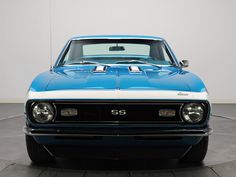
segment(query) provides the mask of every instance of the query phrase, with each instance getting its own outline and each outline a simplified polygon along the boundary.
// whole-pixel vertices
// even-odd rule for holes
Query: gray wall
[[[235,51],[236,43],[236,0],[139,0],[50,0],[0,0],[0,62],[1,66],[0,71],[0,102],[23,102],[28,87],[32,80],[38,73],[49,69],[50,59],[50,37],[52,42],[52,47],[53,57],[56,58],[65,43],[70,37],[78,35],[103,34],[127,34],[156,35],[164,37],[172,47],[179,59],[189,59],[191,65],[188,69],[199,75],[205,82],[210,93],[211,98],[213,102],[236,102],[236,68],[236,55]]]

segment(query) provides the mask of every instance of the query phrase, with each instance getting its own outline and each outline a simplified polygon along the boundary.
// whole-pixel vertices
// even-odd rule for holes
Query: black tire
[[[199,163],[203,161],[205,157],[207,152],[208,146],[209,137],[207,136],[205,137],[203,137],[201,141],[197,144],[191,147],[191,149],[179,160],[182,162],[188,162]]]
[[[48,163],[53,161],[54,159],[44,147],[36,142],[32,136],[30,136],[26,135],[25,137],[26,141],[27,151],[30,158],[32,162],[37,163]]]

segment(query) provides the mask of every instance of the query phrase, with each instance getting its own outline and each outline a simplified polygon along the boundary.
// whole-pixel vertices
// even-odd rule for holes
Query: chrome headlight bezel
[[[47,102],[35,102],[31,104],[30,112],[30,116],[31,118],[34,122],[44,124],[52,122],[55,119],[56,115],[56,109],[54,104]],[[36,111],[37,111],[37,108],[39,112],[40,110],[39,105],[41,108],[41,111],[46,111],[50,112],[51,115],[48,116],[51,116],[46,119],[42,117],[40,119],[40,115],[39,114],[37,118],[37,113],[33,112]],[[41,116],[45,116],[44,114],[46,113],[42,113]],[[45,107],[42,108],[42,106],[43,106]]]
[[[190,102],[192,103],[186,103],[182,106],[181,111],[181,116],[184,122],[192,124],[196,124],[201,123],[204,119],[204,118],[206,115],[206,109],[204,104],[196,102],[194,103]],[[187,107],[193,107],[191,108],[195,110],[193,110],[192,110],[193,111],[196,113],[194,114],[193,112],[192,118],[187,113],[187,111],[192,111],[187,109]],[[199,117],[195,117],[197,116],[196,112],[197,111],[198,111]],[[197,106],[198,106],[198,110],[196,110],[196,108],[193,108]]]

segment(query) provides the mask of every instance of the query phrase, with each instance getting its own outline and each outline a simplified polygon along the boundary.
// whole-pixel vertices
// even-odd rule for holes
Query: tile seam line
[[[25,115],[23,114],[19,114],[17,115],[9,116],[0,118],[0,122],[2,120],[12,119],[17,118],[19,118]]]
[[[1,170],[0,171],[0,175],[1,173],[1,172],[11,166],[15,165],[16,163],[13,162],[11,163],[5,167]]]
[[[214,174],[216,174],[216,176],[221,177],[213,168],[214,167],[207,167],[212,171],[213,171]]]
[[[219,118],[226,119],[234,121],[236,121],[236,118],[228,117],[229,116],[224,116],[216,114],[211,114],[211,116]]]
[[[39,177],[46,171],[47,171],[48,168],[43,168],[39,174],[38,173],[38,177]]]
[[[177,177],[175,173],[175,170],[173,169],[172,168],[171,173],[173,176],[173,177]]]

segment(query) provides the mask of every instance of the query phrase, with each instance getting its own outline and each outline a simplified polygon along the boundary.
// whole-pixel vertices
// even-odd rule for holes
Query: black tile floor
[[[221,104],[213,105],[213,115],[210,122],[214,129],[214,133],[210,137],[209,149],[203,164],[199,165],[189,164],[180,164],[174,160],[168,160],[164,161],[156,160],[134,160],[124,161],[86,160],[59,160],[54,164],[50,164],[46,166],[38,166],[31,164],[26,151],[24,137],[22,130],[23,124],[24,126],[23,104],[0,104],[0,177],[81,177],[128,177],[188,177],[236,177],[236,104]]]

